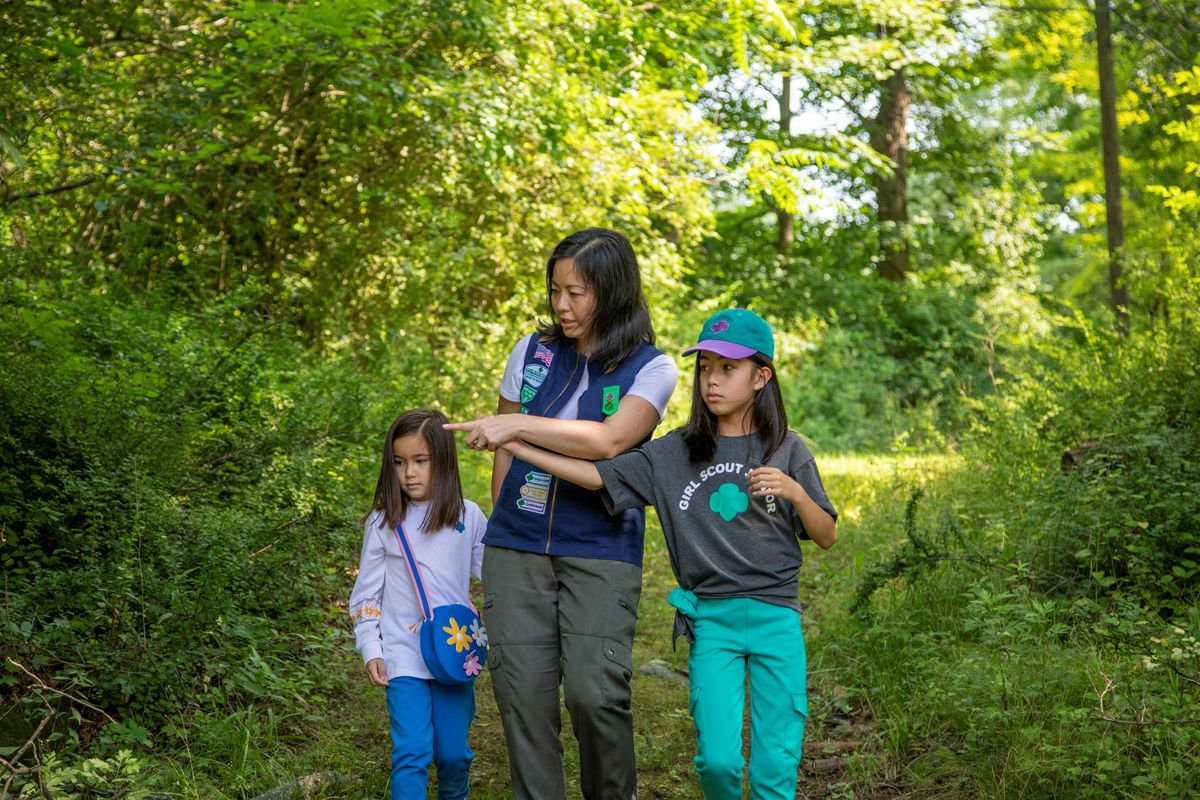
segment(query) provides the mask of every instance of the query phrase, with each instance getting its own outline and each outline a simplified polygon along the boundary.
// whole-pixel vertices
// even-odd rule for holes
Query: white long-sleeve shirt
[[[376,511],[366,522],[358,575],[351,593],[349,611],[355,632],[356,644],[365,664],[375,658],[383,658],[388,681],[396,677],[433,678],[423,662],[420,650],[419,626],[423,615],[395,529],[384,524],[383,513]],[[403,527],[419,567],[430,608],[453,603],[469,604],[470,576],[480,577],[486,517],[475,503],[466,499],[461,531],[454,527],[444,528],[428,533],[422,531],[429,503],[410,503]]]

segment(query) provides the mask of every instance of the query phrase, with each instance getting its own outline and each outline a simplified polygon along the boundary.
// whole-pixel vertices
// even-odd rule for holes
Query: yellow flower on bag
[[[455,619],[451,617],[449,626],[443,627],[443,631],[450,634],[446,644],[454,644],[457,653],[469,649],[473,640],[468,629],[464,626],[459,626]]]

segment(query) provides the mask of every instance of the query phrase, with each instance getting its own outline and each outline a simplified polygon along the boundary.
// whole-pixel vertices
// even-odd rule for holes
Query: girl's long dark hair
[[[381,511],[389,529],[405,518],[411,501],[405,496],[395,467],[394,442],[397,438],[417,433],[428,445],[430,457],[430,479],[429,510],[422,530],[427,533],[455,525],[465,512],[454,435],[442,427],[449,420],[440,411],[422,408],[403,412],[391,425],[385,438],[380,472],[375,489],[371,510],[362,518],[364,523],[374,512]]]
[[[770,368],[772,376],[765,386],[756,393],[751,409],[751,427],[762,452],[761,462],[765,464],[785,440],[789,429],[787,415],[779,385],[778,373],[772,360],[761,353],[756,353],[749,359],[758,366]],[[681,431],[691,462],[709,462],[714,458],[719,434],[718,420],[705,404],[700,384],[700,357],[698,353],[695,366],[690,417]]]
[[[646,300],[642,291],[639,269],[632,245],[622,234],[604,228],[588,228],[569,235],[556,246],[548,261],[546,271],[547,305],[551,321],[539,326],[538,332],[544,342],[564,338],[562,327],[558,322],[550,297],[555,263],[560,259],[573,258],[575,268],[595,293],[595,306],[590,320],[591,332],[596,339],[596,345],[589,358],[606,372],[613,370],[636,350],[642,341],[654,345],[655,337]]]

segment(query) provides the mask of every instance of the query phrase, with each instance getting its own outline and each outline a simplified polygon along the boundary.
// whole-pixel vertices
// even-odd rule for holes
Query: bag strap
[[[406,557],[406,564],[423,612],[423,621],[432,619],[433,615],[423,586],[416,560],[401,522],[397,521],[396,526],[396,533],[398,541]]]

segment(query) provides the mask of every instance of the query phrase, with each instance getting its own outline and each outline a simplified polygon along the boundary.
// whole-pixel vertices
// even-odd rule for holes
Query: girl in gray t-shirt
[[[754,797],[793,797],[807,709],[805,654],[797,594],[797,574],[802,558],[798,539],[807,537],[826,550],[836,541],[836,513],[825,492],[814,460],[799,437],[789,431],[774,363],[774,343],[770,326],[753,312],[732,308],[708,318],[689,353],[697,353],[690,419],[684,427],[608,461],[591,462],[570,458],[518,441],[504,445],[513,455],[584,487],[600,489],[611,512],[649,505],[658,509],[678,586],[667,599],[677,608],[676,634],[689,638],[690,710],[697,728],[696,767],[705,798],[742,798],[742,724],[745,678],[749,671],[751,715],[751,792]]]

